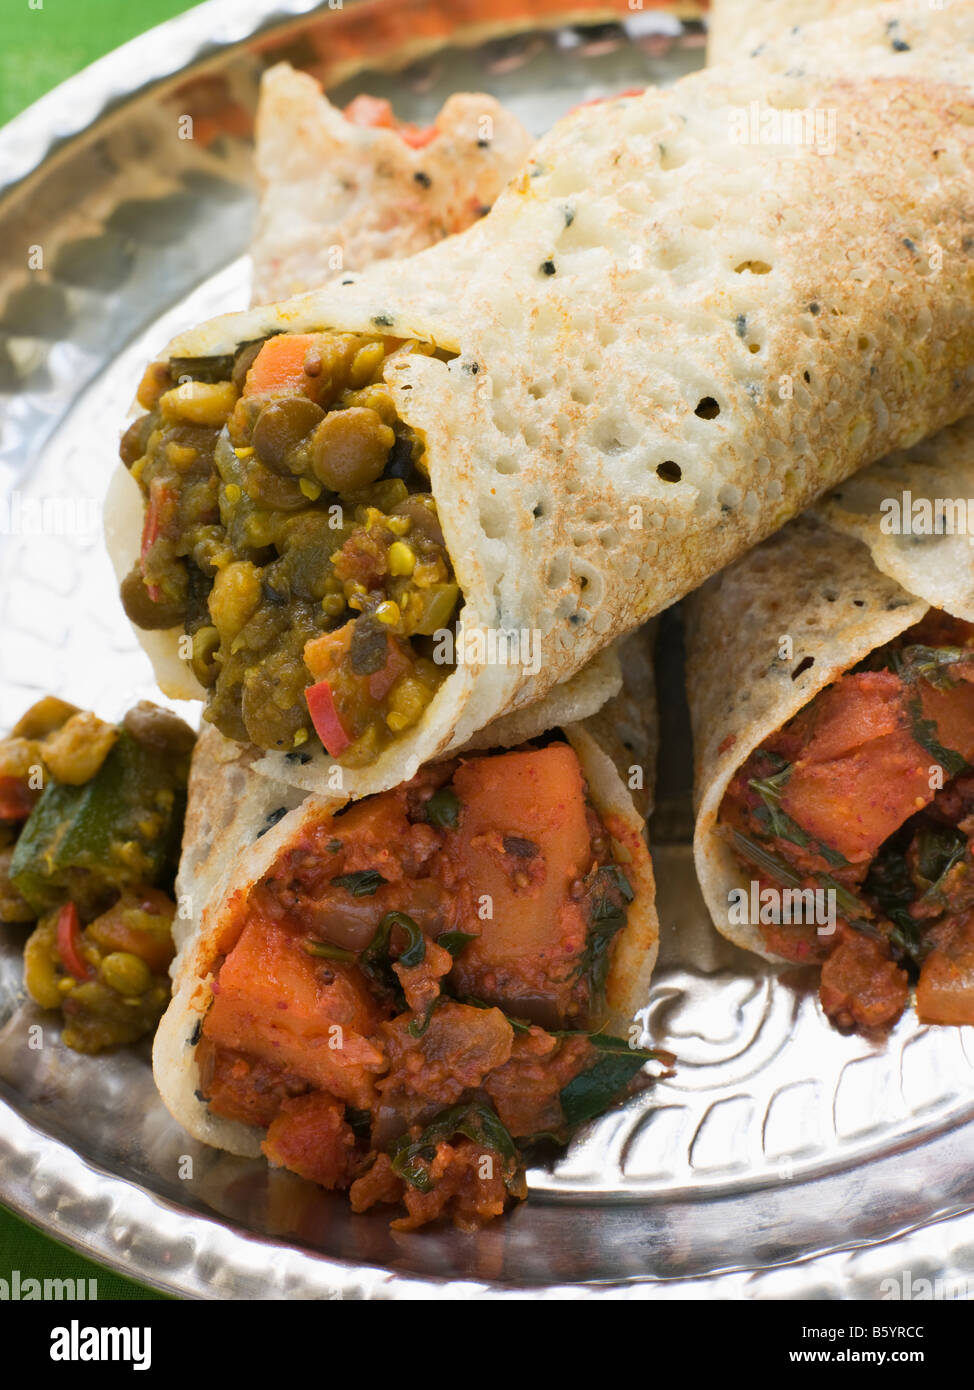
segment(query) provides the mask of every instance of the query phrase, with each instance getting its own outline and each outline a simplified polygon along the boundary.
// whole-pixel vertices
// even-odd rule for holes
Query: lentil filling
[[[146,508],[140,559],[120,586],[128,618],[144,629],[182,628],[188,640],[186,658],[208,694],[206,718],[232,739],[290,753],[316,736],[330,754],[349,766],[367,765],[398,735],[417,723],[450,668],[434,660],[434,634],[455,624],[460,596],[429,487],[422,438],[400,420],[382,374],[390,357],[410,353],[447,356],[427,343],[375,336],[324,332],[277,335],[218,357],[175,359],[149,367],[137,398],[146,411],[124,434],[119,453],[142,490]]]
[[[605,1014],[604,988],[616,936],[624,929],[634,890],[614,854],[620,843],[591,806],[577,756],[557,739],[546,746],[425,767],[412,782],[306,826],[248,895],[241,895],[219,941],[214,994],[197,1052],[200,1093],[214,1113],[266,1129],[266,1157],[328,1188],[346,1190],[357,1212],[381,1203],[405,1206],[395,1227],[410,1230],[445,1214],[468,1229],[491,1219],[525,1194],[520,1150],[542,1138],[559,1142],[632,1088],[650,1054],[598,1031]]]
[[[826,688],[748,758],[728,788],[720,809],[719,826],[742,866],[764,888],[832,894],[836,928],[823,932],[806,921],[762,921],[760,928],[768,948],[789,960],[821,966],[820,996],[825,1013],[839,1028],[873,1031],[891,1028],[905,1009],[914,981],[918,1014],[924,1022],[974,1025],[974,626],[932,609],[922,621]]]

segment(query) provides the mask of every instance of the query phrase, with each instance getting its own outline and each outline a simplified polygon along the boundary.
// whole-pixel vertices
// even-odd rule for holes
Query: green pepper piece
[[[448,625],[460,596],[459,586],[455,583],[432,584],[426,589],[417,589],[423,601],[422,607],[417,615],[410,609],[409,624],[409,634],[424,635],[432,635]]]
[[[89,782],[75,787],[51,780],[25,824],[11,861],[9,877],[17,891],[40,915],[70,897],[85,916],[97,909],[109,895],[128,887],[170,885],[177,865],[186,797],[187,760],[135,740],[124,728],[98,772]]]

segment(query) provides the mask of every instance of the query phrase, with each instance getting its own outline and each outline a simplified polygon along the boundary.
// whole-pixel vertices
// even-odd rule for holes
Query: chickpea
[[[260,570],[250,561],[234,561],[218,572],[208,600],[211,617],[223,641],[231,641],[241,630],[259,606],[261,597]]]
[[[87,711],[81,711],[69,718],[63,726],[47,739],[44,745],[44,760],[50,772],[57,781],[71,785],[81,785],[91,780],[99,770],[118,737],[118,728]]]
[[[127,996],[136,996],[145,993],[152,981],[151,971],[146,963],[133,953],[122,951],[109,953],[102,961],[99,970],[102,981],[117,993]]]
[[[11,736],[29,739],[42,739],[59,728],[73,715],[79,712],[78,707],[54,696],[45,696],[29,708],[16,723],[11,731]]]
[[[232,382],[207,383],[198,381],[188,381],[165,392],[160,398],[159,407],[164,419],[214,427],[219,427],[226,423],[237,401],[237,391]]]

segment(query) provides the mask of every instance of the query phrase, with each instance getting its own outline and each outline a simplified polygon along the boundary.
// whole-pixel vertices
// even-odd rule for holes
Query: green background
[[[192,7],[186,0],[33,0],[41,8],[31,8],[28,0],[0,0],[0,124],[6,121],[69,76],[145,30]]]
[[[0,125],[57,84],[141,32],[192,7],[184,0],[44,0],[39,8],[31,8],[27,0],[0,0]],[[154,1299],[162,1296],[96,1265],[49,1240],[0,1205],[0,1278],[9,1280],[12,1270],[18,1269],[22,1278],[97,1279],[99,1299]]]

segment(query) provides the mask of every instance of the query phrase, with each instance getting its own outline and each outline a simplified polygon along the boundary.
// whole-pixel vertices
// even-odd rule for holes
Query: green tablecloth
[[[0,0],[0,124],[6,121],[69,76],[146,29],[192,7],[184,0],[59,0]],[[0,1205],[0,1279],[9,1280],[16,1269],[22,1281],[28,1278],[95,1279],[100,1299],[153,1299],[161,1296],[92,1263],[46,1238]]]
[[[148,28],[192,7],[186,0],[2,0],[0,7],[0,124],[7,120],[69,76]]]

